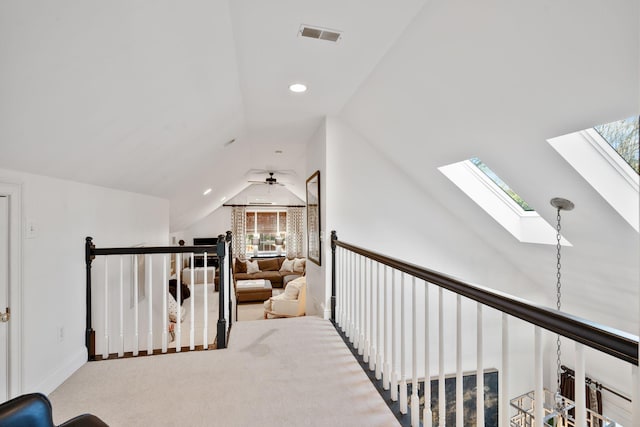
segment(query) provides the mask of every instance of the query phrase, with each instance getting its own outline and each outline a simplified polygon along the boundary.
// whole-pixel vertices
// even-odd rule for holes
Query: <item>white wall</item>
[[[22,275],[22,310],[15,309],[14,313],[22,320],[22,391],[51,392],[86,361],[85,334],[85,277],[84,244],[86,236],[92,236],[97,247],[130,246],[141,244],[167,245],[169,233],[169,202],[163,199],[20,172],[0,169],[0,182],[22,184],[22,216],[25,227],[34,224],[35,232],[32,238],[23,232]],[[59,329],[63,329],[63,339],[58,339]]]
[[[381,253],[457,277],[463,280],[506,292],[541,303],[548,302],[527,277],[482,240],[469,225],[461,222],[420,187],[402,170],[392,163],[365,139],[337,118],[328,118],[326,128],[326,158],[325,230],[336,230],[341,240]],[[520,375],[512,377],[511,394],[527,392],[532,386],[531,367],[533,363],[529,343],[533,343],[533,328],[513,319],[511,327],[513,370]],[[484,365],[499,368],[500,334],[492,332],[500,330],[500,315],[493,310],[485,309]],[[465,371],[475,369],[475,303],[463,300],[463,367]],[[455,372],[455,297],[445,291],[445,301],[447,325],[445,350],[447,374]],[[330,264],[323,264],[326,276],[326,294],[316,298],[326,300],[330,295]],[[424,293],[420,285],[417,297],[419,316],[423,316]],[[432,375],[436,374],[437,352],[432,354]],[[412,296],[408,290],[405,295],[408,315]],[[431,305],[437,301],[437,290],[431,287]],[[437,347],[437,337],[432,329],[431,336],[434,352]],[[436,312],[430,311],[433,324],[437,325]],[[421,356],[417,364],[422,374],[423,360]],[[422,336],[424,327],[420,326],[418,336]],[[397,291],[396,297],[400,302],[401,293]],[[326,255],[330,256],[330,249],[326,247]],[[406,323],[410,326],[410,318],[406,317]]]
[[[307,177],[319,170],[320,174],[321,242],[321,267],[310,261],[306,262],[307,290],[307,305],[306,309],[308,315],[318,315],[327,318],[330,314],[330,286],[327,282],[326,277],[330,277],[329,267],[330,257],[330,229],[326,223],[327,200],[326,137],[326,120],[322,124],[307,143],[307,160],[306,165]],[[305,241],[304,247],[308,246]]]
[[[194,237],[216,237],[221,234],[224,234],[231,229],[231,216],[232,208],[221,206],[212,212],[204,218],[178,233],[172,233],[172,236],[176,236],[176,244],[180,239],[184,239],[187,246],[192,245]]]

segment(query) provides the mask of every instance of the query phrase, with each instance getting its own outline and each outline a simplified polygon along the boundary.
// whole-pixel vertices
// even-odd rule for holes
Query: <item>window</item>
[[[500,178],[485,164],[479,159],[479,158],[475,157],[470,159],[471,164],[472,163],[479,169],[501,189],[515,202],[525,211],[530,212],[535,210],[531,207]]]
[[[634,117],[602,125],[547,140],[549,144],[608,202],[610,206],[632,226],[636,231],[640,231],[640,176],[638,172],[639,140],[639,117]]]
[[[520,242],[544,244],[556,244],[556,230],[547,222],[494,172],[478,158],[474,157],[470,159],[440,167],[439,170],[489,215]],[[563,237],[560,244],[570,246],[571,244]]]
[[[640,151],[640,117],[633,117],[626,119],[593,127],[603,139],[640,175],[639,157]]]
[[[271,210],[246,211],[246,249],[247,253],[260,254],[266,255],[280,253],[285,250],[286,238],[286,211]]]

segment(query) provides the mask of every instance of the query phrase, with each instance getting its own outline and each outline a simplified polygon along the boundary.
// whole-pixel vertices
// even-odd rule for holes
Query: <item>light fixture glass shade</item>
[[[301,93],[306,91],[307,90],[307,86],[303,84],[299,83],[294,83],[289,86],[289,90],[296,93]]]
[[[574,413],[575,403],[560,395],[556,401],[556,393],[549,390],[545,389],[543,395],[543,402],[544,414],[543,425],[557,427],[576,427]],[[510,406],[516,409],[516,413],[510,418],[510,427],[529,427],[535,425],[535,409],[537,404],[534,390],[510,400]],[[586,408],[588,424],[592,426],[612,427],[616,427],[616,422],[606,417]]]

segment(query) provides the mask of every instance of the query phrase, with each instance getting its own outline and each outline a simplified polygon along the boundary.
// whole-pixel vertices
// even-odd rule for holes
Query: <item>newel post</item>
[[[335,313],[336,315],[336,247],[337,235],[335,230],[331,230],[331,253],[332,261],[331,284],[331,319],[334,323],[336,319]]]
[[[92,311],[91,280],[91,267],[92,261],[95,257],[92,250],[96,248],[92,241],[92,237],[86,237],[85,246],[86,281],[86,319],[85,342],[88,354],[88,361],[92,361],[95,360],[95,332],[92,328]]]
[[[225,307],[225,279],[228,273],[224,267],[226,247],[226,236],[222,234],[218,236],[217,245],[217,254],[219,262],[220,277],[219,296],[219,316],[217,324],[217,348],[222,349],[226,348],[226,330]]]
[[[227,254],[228,262],[228,275],[230,284],[232,284],[233,276],[232,278],[233,259],[232,246],[233,248],[232,241],[232,232],[227,230],[226,235],[226,241],[228,244],[228,250]],[[233,313],[233,302],[230,293],[229,298],[229,326],[231,327],[233,321],[233,317],[231,313]],[[237,319],[237,312],[236,314],[236,321]],[[219,267],[222,268],[222,266]]]

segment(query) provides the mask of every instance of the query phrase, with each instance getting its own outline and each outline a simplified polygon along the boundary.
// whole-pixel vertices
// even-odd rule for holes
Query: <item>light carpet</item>
[[[229,349],[192,352],[87,363],[50,395],[54,410],[54,420],[58,423],[81,413],[89,412],[98,416],[111,426],[329,426],[395,426],[399,424],[331,324],[317,316],[235,323],[231,330]]]

